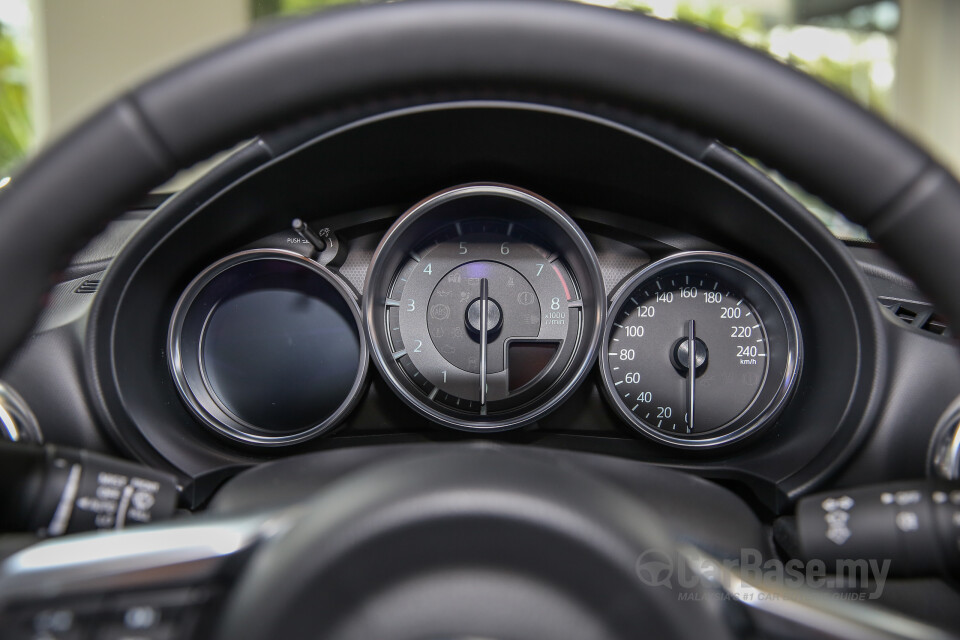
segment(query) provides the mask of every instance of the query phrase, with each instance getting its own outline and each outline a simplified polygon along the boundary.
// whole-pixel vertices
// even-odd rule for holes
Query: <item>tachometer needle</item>
[[[687,432],[692,433],[694,426],[695,388],[696,372],[695,335],[695,320],[688,320],[688,370],[687,374],[688,396],[688,417]]]
[[[488,287],[488,279],[482,278],[480,282],[480,397],[481,413],[485,413],[487,379],[487,346],[488,324],[488,304],[489,300]]]

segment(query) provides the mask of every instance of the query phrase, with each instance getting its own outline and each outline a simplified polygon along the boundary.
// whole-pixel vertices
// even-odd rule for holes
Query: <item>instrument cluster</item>
[[[595,249],[581,228],[559,207],[534,193],[505,184],[467,184],[444,190],[415,204],[392,224],[373,253],[362,292],[356,292],[335,271],[302,254],[278,248],[247,248],[208,267],[185,288],[175,308],[168,332],[167,360],[181,399],[199,421],[221,436],[256,447],[296,444],[333,430],[363,397],[370,359],[390,389],[413,410],[436,424],[463,431],[490,432],[523,428],[558,408],[598,365],[605,398],[625,423],[652,440],[678,448],[713,448],[737,441],[771,423],[792,394],[803,358],[797,319],[784,292],[760,268],[732,255],[705,251],[677,252],[625,276],[608,298]],[[294,229],[322,255],[325,240],[298,220]]]

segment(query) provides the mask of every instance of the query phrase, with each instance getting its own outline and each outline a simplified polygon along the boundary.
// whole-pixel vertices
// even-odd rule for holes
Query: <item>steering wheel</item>
[[[745,47],[686,26],[599,8],[537,0],[414,1],[337,10],[263,29],[141,85],[104,108],[26,165],[0,197],[0,300],[0,355],[8,357],[29,332],[48,284],[70,255],[130,202],[183,168],[237,141],[301,117],[387,100],[396,95],[526,95],[531,102],[555,96],[643,112],[722,139],[785,173],[868,229],[872,237],[930,294],[954,323],[960,316],[960,223],[960,185],[942,166],[884,122],[809,78]],[[298,509],[211,524],[193,521],[125,534],[125,555],[110,566],[113,576],[144,568],[178,568],[180,578],[207,579],[249,551],[254,555],[240,567],[219,625],[221,637],[446,638],[628,638],[643,632],[659,638],[726,637],[738,630],[729,608],[709,596],[717,587],[702,582],[687,588],[696,604],[678,607],[677,592],[651,586],[637,561],[651,550],[678,550],[641,494],[554,456],[493,446],[405,448],[345,476]],[[725,501],[714,486],[673,472],[644,468],[644,482],[669,484],[686,496],[700,491]],[[75,554],[90,553],[89,541],[59,542]],[[62,581],[82,579],[64,569]]]

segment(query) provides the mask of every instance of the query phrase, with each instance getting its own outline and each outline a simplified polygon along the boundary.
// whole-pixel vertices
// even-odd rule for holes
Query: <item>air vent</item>
[[[943,336],[951,336],[950,332],[945,318],[936,312],[931,305],[924,302],[884,297],[879,297],[878,301],[904,323],[933,334]]]
[[[100,283],[100,279],[86,279],[75,289],[75,293],[82,294],[91,294],[96,292],[98,288]]]

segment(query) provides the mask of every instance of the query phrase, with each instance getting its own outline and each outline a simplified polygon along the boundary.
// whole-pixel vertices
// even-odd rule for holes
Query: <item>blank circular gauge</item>
[[[206,425],[220,434],[244,443],[266,446],[295,444],[334,428],[358,400],[367,369],[368,358],[357,301],[339,279],[314,262],[294,253],[263,249],[234,254],[210,266],[187,287],[176,306],[168,335],[168,361],[179,391],[188,408]]]

